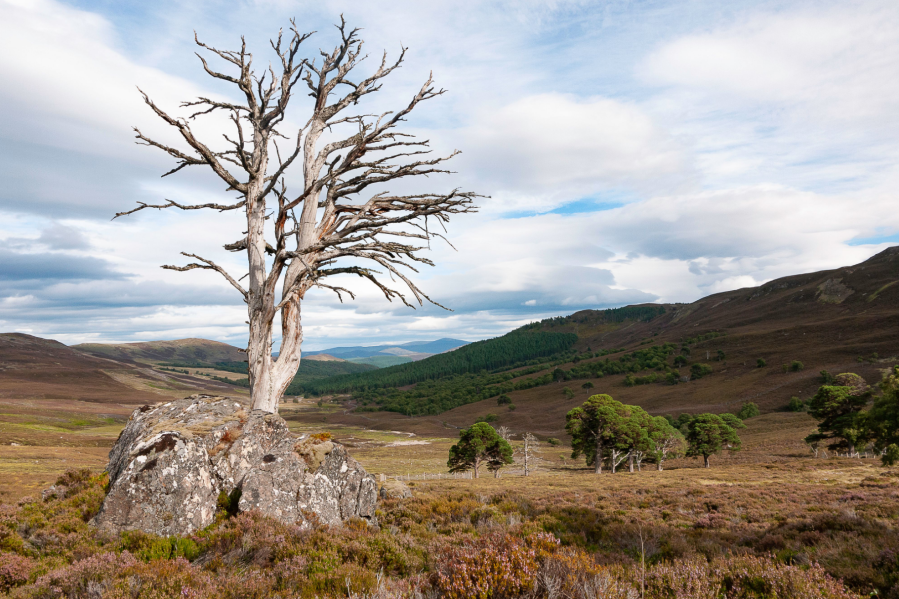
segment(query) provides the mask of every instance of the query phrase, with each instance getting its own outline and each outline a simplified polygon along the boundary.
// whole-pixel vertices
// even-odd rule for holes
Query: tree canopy
[[[830,441],[828,447],[833,450],[844,450],[851,454],[855,452],[857,444],[867,441],[865,417],[861,413],[871,394],[870,388],[861,376],[853,373],[845,373],[836,376],[831,384],[822,385],[808,404],[808,413],[819,421],[818,430],[806,437],[806,442]]]
[[[705,413],[695,417],[689,422],[686,438],[688,447],[686,455],[690,457],[703,457],[705,467],[710,467],[709,457],[725,449],[736,451],[741,448],[741,441],[734,428],[720,415]],[[736,416],[730,415],[736,420]],[[741,421],[739,426],[743,426]]]
[[[474,424],[470,428],[460,431],[459,442],[450,448],[447,465],[450,472],[461,472],[473,470],[475,479],[479,477],[479,467],[484,464],[496,475],[502,467],[513,462],[513,450],[510,444],[489,424],[483,422]]]
[[[617,467],[625,458],[637,456],[641,459],[654,453],[654,445],[651,439],[652,432],[657,429],[661,431],[665,427],[671,428],[665,420],[664,426],[638,406],[626,405],[605,394],[590,396],[586,402],[568,412],[566,416],[566,430],[572,438],[572,458],[585,457],[587,465],[593,466],[597,474],[602,473],[602,463],[607,460],[613,474]]]

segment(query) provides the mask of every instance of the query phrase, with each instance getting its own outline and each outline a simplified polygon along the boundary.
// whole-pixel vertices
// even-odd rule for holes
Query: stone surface
[[[399,499],[412,497],[412,493],[410,487],[401,481],[395,480],[391,480],[383,483],[380,489],[379,494],[382,499],[391,498],[397,498]]]
[[[248,411],[237,399],[195,395],[185,399],[136,409],[110,453],[108,471],[110,478],[109,492],[92,524],[114,532],[137,529],[160,535],[187,534],[211,524],[214,518],[219,494],[240,490],[239,511],[256,510],[289,523],[305,523],[314,519],[330,525],[352,517],[373,519],[378,495],[375,481],[346,451],[344,447],[329,440],[293,435],[278,414]]]

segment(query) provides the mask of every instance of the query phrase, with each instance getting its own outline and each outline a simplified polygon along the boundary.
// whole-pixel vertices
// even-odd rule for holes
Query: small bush
[[[591,389],[595,387],[594,383],[590,381],[587,382],[582,385],[583,390],[584,389]]]
[[[834,376],[825,369],[820,371],[822,385],[831,385],[834,380]]]
[[[787,406],[787,410],[791,412],[802,412],[806,410],[805,402],[801,399],[795,396],[792,396]]]
[[[890,444],[886,449],[884,453],[881,457],[882,464],[885,466],[892,466],[899,463],[899,445],[895,444]]]
[[[511,404],[512,402],[511,398],[506,394],[502,394],[497,397],[497,405],[499,406]]]
[[[676,368],[686,366],[687,362],[688,362],[687,358],[683,355],[679,355],[674,358],[674,365]]]
[[[563,393],[567,399],[572,399],[575,395],[574,391],[570,388],[566,386],[566,387],[563,388]]]
[[[698,363],[691,366],[691,379],[696,380],[701,378],[704,376],[710,375],[713,371],[710,365]]]
[[[755,417],[760,415],[760,411],[756,403],[752,402],[748,402],[743,404],[737,415],[741,420],[746,420],[746,419]]]
[[[517,597],[531,590],[536,579],[538,569],[537,552],[518,538],[510,535],[491,535],[470,542],[461,547],[449,547],[438,556],[434,585],[440,592],[442,597],[449,599],[462,599],[496,597]]]
[[[32,559],[12,553],[1,552],[0,555],[0,593],[5,592],[16,586],[26,583],[29,575],[33,567]]]
[[[674,385],[678,384],[680,377],[678,372],[674,371],[669,371],[665,376],[665,381],[667,384]]]
[[[557,446],[561,444],[560,440],[556,438],[547,438],[547,443],[554,446]]]
[[[767,366],[767,364],[766,360],[762,358],[758,358],[756,362],[757,366],[757,368],[763,368]]]
[[[516,406],[513,404],[509,404],[508,406],[508,410],[510,411],[514,411],[516,410]]]
[[[491,413],[477,418],[476,423],[489,423],[494,422],[498,420],[498,415]]]
[[[790,370],[794,372],[798,372],[804,369],[804,366],[802,362],[798,360],[795,360],[790,363]]]

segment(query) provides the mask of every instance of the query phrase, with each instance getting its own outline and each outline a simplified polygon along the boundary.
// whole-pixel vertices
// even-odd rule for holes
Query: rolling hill
[[[444,338],[434,341],[412,342],[396,345],[360,346],[338,347],[323,350],[304,352],[304,356],[312,358],[317,355],[324,354],[360,364],[369,364],[379,367],[386,367],[420,360],[464,346],[469,342],[454,339]]]
[[[640,405],[655,414],[708,411],[736,411],[746,400],[756,402],[765,414],[782,411],[792,396],[808,399],[820,384],[819,371],[856,372],[872,383],[879,380],[884,369],[899,361],[899,247],[893,247],[856,266],[781,278],[760,286],[711,295],[690,304],[644,305],[608,310],[587,310],[525,326],[518,333],[569,333],[578,336],[571,350],[548,357],[544,366],[498,370],[484,377],[455,374],[409,386],[388,387],[385,383],[405,369],[404,376],[424,381],[428,360],[353,376],[322,380],[315,383],[315,390],[344,389],[356,411],[334,416],[328,422],[435,434],[449,427],[468,426],[478,417],[496,413],[498,424],[557,437],[564,435],[564,413],[594,393],[608,393],[623,402]],[[649,350],[665,353],[658,371],[637,354]],[[669,384],[663,375],[674,370],[676,356],[683,355],[684,364],[678,367],[677,384]],[[690,381],[693,364],[707,364],[712,373]],[[500,392],[509,396],[515,411],[496,404]],[[502,338],[481,342],[486,351]],[[561,381],[551,376],[557,368],[563,373]],[[627,375],[645,384],[627,384]],[[612,372],[623,364],[629,370]]]
[[[159,372],[130,360],[123,362],[82,352],[55,341],[18,333],[0,334],[0,400],[32,399],[91,402],[107,404],[128,404],[154,403],[165,399],[197,392],[224,392],[234,387],[214,381],[206,381],[174,374]]]
[[[220,362],[242,362],[247,358],[236,347],[220,342],[202,339],[190,338],[170,341],[159,341],[119,344],[102,344],[92,343],[75,345],[71,347],[78,351],[99,357],[110,358],[118,361],[177,362],[213,363]]]

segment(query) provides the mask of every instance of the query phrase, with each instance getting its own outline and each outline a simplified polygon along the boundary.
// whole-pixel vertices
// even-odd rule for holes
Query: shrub
[[[805,402],[801,399],[795,396],[792,396],[787,406],[787,410],[791,412],[802,412],[806,410]]]
[[[6,553],[4,552],[0,554],[0,593],[5,592],[14,587],[26,583],[34,564],[29,558],[12,553]]]
[[[767,366],[767,364],[766,360],[762,358],[758,358],[756,362],[758,368],[762,368]]]
[[[585,382],[582,386],[583,389],[591,389],[595,387],[594,383],[591,381]]]
[[[514,411],[516,410],[516,406],[513,404],[509,404],[508,406],[508,410],[510,411]]]
[[[475,422],[478,423],[487,423],[494,422],[498,420],[498,416],[493,413],[486,414],[488,415],[478,417]]]
[[[499,406],[511,404],[512,402],[511,398],[506,394],[502,394],[497,397],[497,405]]]
[[[691,379],[696,380],[708,375],[713,372],[713,371],[710,365],[698,363],[691,366]]]
[[[517,597],[527,592],[533,587],[538,571],[537,551],[518,538],[510,535],[501,536],[495,533],[467,543],[461,547],[449,547],[438,556],[435,570],[434,585],[446,599],[486,599],[490,597]]]
[[[686,365],[688,360],[687,359],[684,355],[679,355],[674,358],[674,366],[677,367],[682,367]]]
[[[573,390],[567,386],[563,388],[563,393],[567,399],[569,399],[573,398],[575,394]]]
[[[560,440],[556,438],[547,438],[547,443],[554,446],[557,446],[561,444]]]
[[[885,449],[884,453],[881,458],[882,464],[885,466],[892,466],[899,463],[899,445],[895,444],[891,444]]]
[[[798,360],[793,360],[790,364],[790,370],[794,372],[798,372],[804,369],[804,366],[802,362]]]
[[[753,402],[748,402],[743,404],[743,405],[737,414],[738,417],[742,420],[755,417],[760,415],[760,411],[757,405]]]
[[[678,371],[669,371],[665,376],[665,380],[667,384],[674,385],[678,384],[680,377]]]
[[[821,383],[824,385],[829,385],[833,384],[834,380],[834,376],[825,369],[820,371],[821,379]]]

